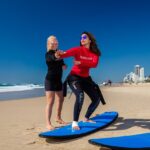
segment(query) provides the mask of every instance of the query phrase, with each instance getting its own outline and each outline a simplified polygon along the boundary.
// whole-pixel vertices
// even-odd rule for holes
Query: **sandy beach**
[[[98,138],[111,137],[123,135],[128,135],[141,133],[150,132],[150,84],[140,84],[136,85],[127,85],[121,86],[103,87],[102,91],[107,103],[105,106],[101,105],[96,110],[93,115],[101,113],[107,111],[119,111],[119,117],[113,124],[108,127],[104,129],[84,137],[70,140],[60,141],[53,140],[41,138],[38,135],[40,132],[48,130],[45,127],[45,117],[44,113],[45,105],[45,97],[31,98],[19,100],[7,101],[0,101],[0,149],[3,150],[48,150],[69,150],[73,149],[86,150],[106,150],[106,148],[102,148],[88,143],[88,140],[92,138]],[[62,116],[64,120],[68,122],[72,121],[73,107],[75,98],[73,94],[70,100],[68,95],[65,99]],[[87,106],[90,102],[89,98],[86,96],[80,117],[80,120],[82,120],[84,116]],[[55,110],[53,110],[52,121],[55,126],[59,126],[55,121]]]

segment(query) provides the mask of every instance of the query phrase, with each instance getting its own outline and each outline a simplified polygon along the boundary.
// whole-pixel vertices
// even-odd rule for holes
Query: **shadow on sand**
[[[132,118],[128,119],[126,118],[125,120],[123,117],[119,117],[114,124],[113,123],[111,127],[114,129],[109,128],[111,129],[108,128],[107,130],[107,128],[102,131],[106,131],[121,130],[128,129],[134,126],[139,127],[146,129],[150,129],[150,119],[130,119]]]

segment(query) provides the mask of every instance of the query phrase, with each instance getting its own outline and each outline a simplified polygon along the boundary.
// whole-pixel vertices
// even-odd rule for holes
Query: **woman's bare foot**
[[[78,123],[77,121],[73,121],[72,124],[72,129],[75,130],[80,130],[80,126],[79,128]]]
[[[67,125],[68,123],[63,121],[62,119],[57,119],[56,122],[60,124]]]
[[[55,128],[55,127],[51,125],[48,125],[46,126],[48,130],[54,130]]]
[[[80,130],[80,127],[78,126],[72,126],[72,129],[75,130]]]

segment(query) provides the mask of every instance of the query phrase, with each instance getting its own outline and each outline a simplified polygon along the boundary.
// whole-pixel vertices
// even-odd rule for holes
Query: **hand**
[[[74,60],[74,65],[80,65],[82,63],[79,61]]]
[[[67,68],[67,65],[63,65],[62,68],[64,70],[68,69]]]
[[[60,58],[59,51],[56,51],[55,54],[54,54],[57,59],[59,59]]]
[[[64,55],[62,54],[67,53],[62,50],[58,50],[56,51],[60,54],[58,55]]]
[[[61,58],[59,57],[65,53],[66,52],[61,51],[63,50],[59,50],[55,52],[55,57],[57,58]]]

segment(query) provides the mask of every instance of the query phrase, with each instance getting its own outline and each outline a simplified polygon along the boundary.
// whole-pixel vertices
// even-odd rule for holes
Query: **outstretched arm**
[[[72,48],[66,51],[62,51],[60,50],[55,53],[55,57],[57,58],[61,58],[74,57],[78,51],[78,48],[76,47],[74,48]]]

